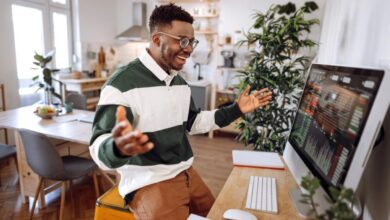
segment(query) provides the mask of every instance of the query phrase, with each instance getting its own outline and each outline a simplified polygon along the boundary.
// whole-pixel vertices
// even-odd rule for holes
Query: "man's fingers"
[[[127,123],[125,122],[121,122],[117,123],[114,127],[112,131],[112,134],[114,138],[117,137],[121,136],[123,131],[125,130]]]
[[[257,97],[264,97],[272,95],[272,91],[270,91],[267,89],[263,89],[258,91],[255,93],[256,98]]]
[[[116,121],[119,122],[125,120],[126,120],[126,111],[124,107],[122,106],[118,106],[116,112]]]
[[[248,85],[244,91],[240,94],[240,96],[244,96],[248,95],[249,89],[250,91],[250,86]]]
[[[143,145],[127,144],[126,144],[124,148],[123,149],[124,152],[129,155],[143,154],[153,149],[154,145],[152,142],[149,142]]]
[[[126,116],[126,110],[123,106],[119,106],[117,107],[116,116],[116,121],[117,123],[121,122],[125,122],[126,124],[125,128],[122,132],[122,134],[124,134],[133,130],[133,128],[131,124],[128,120]]]
[[[126,132],[124,135],[123,133],[119,136],[117,138],[116,144],[120,146],[123,146],[130,143],[133,143],[138,144],[136,143],[137,138],[138,138],[143,134],[137,130],[133,132]]]
[[[256,98],[260,101],[264,101],[271,100],[272,99],[272,95],[270,94],[265,94],[267,95],[259,96]]]

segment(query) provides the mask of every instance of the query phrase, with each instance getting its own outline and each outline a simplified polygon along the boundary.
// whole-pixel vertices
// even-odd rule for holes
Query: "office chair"
[[[43,184],[44,179],[59,181],[62,181],[61,186],[61,198],[59,219],[62,220],[63,218],[64,207],[66,187],[66,181],[75,179],[88,174],[92,172],[95,188],[96,196],[99,197],[99,190],[96,176],[96,172],[98,169],[97,165],[92,160],[74,156],[65,156],[61,157],[58,153],[55,147],[46,136],[24,129],[20,129],[19,131],[24,146],[27,162],[33,171],[39,175],[39,182],[35,194],[32,209],[30,215],[30,220],[31,220],[34,214],[35,206]]]
[[[86,110],[87,110],[87,99],[85,95],[78,93],[70,93],[70,94],[66,96],[65,101],[67,103],[73,103],[73,108],[77,109]]]

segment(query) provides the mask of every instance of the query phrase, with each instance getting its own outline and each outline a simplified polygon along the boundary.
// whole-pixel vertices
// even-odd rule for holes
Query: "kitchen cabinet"
[[[236,98],[237,95],[233,89],[229,89],[227,85],[229,79],[228,75],[233,74],[233,72],[237,72],[241,68],[234,68],[218,67],[217,70],[217,84],[213,85],[211,90],[210,109],[213,109],[218,108],[224,105],[228,105],[234,102]],[[218,129],[218,131],[220,131],[237,134],[241,131],[240,130],[235,128],[236,124],[237,124],[239,119],[225,127]],[[215,132],[211,131],[209,133],[209,138],[213,138]]]
[[[82,94],[84,94],[87,98],[87,109],[90,110],[95,110],[96,107],[99,100],[100,92],[101,89],[107,79],[108,78],[86,78],[82,79],[64,79],[60,81],[65,85],[64,88],[65,91],[63,92],[64,96],[63,99],[70,92],[76,92]]]
[[[201,109],[202,110],[206,110],[210,109],[210,105],[209,107],[210,102],[211,88],[211,83],[210,83],[206,81],[197,81],[193,82],[188,82],[189,85],[191,90],[191,94],[194,101],[196,107]]]

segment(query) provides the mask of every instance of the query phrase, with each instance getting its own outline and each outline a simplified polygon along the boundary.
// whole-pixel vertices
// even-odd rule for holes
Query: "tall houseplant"
[[[307,37],[311,27],[319,23],[319,19],[306,19],[305,15],[319,8],[314,2],[307,2],[300,8],[296,9],[295,4],[290,2],[284,5],[274,5],[270,7],[268,11],[264,13],[258,12],[254,15],[255,22],[251,29],[244,35],[246,39],[239,42],[240,46],[244,44],[250,45],[255,43],[259,45],[259,50],[253,52],[253,57],[244,71],[240,71],[243,75],[238,88],[242,91],[249,85],[252,90],[256,90],[267,87],[273,92],[273,99],[266,108],[259,109],[245,116],[237,126],[241,131],[238,138],[246,145],[253,144],[254,150],[283,152],[288,133],[296,110],[296,105],[299,100],[303,85],[305,72],[310,58],[307,56],[299,55],[299,49],[306,47],[311,48],[317,44]]]
[[[44,104],[48,105],[52,104],[52,96],[56,97],[60,100],[62,100],[62,98],[59,94],[55,92],[55,89],[53,85],[53,81],[57,81],[52,77],[52,74],[59,71],[58,69],[52,69],[48,67],[48,65],[51,61],[53,57],[54,53],[54,51],[52,51],[45,55],[41,55],[36,52],[35,52],[33,64],[40,68],[42,72],[42,76],[38,75],[33,77],[33,79],[34,85],[38,85],[38,90],[40,89],[44,89]]]

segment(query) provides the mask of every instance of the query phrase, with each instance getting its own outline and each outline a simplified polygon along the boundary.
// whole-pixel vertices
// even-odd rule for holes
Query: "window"
[[[53,0],[50,2],[54,3],[58,3],[63,5],[67,5],[67,0]]]
[[[68,15],[63,13],[55,12],[52,13],[53,27],[53,31],[54,47],[56,51],[55,61],[57,69],[58,68],[65,68],[69,67],[70,62],[69,43],[68,45],[69,39],[69,35],[70,31],[68,29]]]
[[[45,50],[44,43],[44,38],[43,19],[42,10],[38,8],[27,7],[18,5],[12,5],[12,14],[14,30],[15,43],[15,47],[17,66],[17,70],[19,79],[24,79],[33,77],[31,71],[32,63],[32,58],[34,55],[34,51],[41,53]]]
[[[31,102],[26,103],[23,99],[23,96],[32,96],[35,92],[36,88],[31,88],[30,85],[33,77],[40,74],[40,70],[36,70],[32,69],[33,65],[33,57],[35,52],[45,54],[52,50],[55,50],[54,58],[50,65],[55,68],[66,68],[71,67],[72,46],[71,21],[70,16],[71,12],[69,0],[13,0],[12,5],[12,15],[15,43],[15,49],[17,68],[17,72],[19,80],[19,92],[22,98],[22,105],[31,104]],[[34,101],[38,101],[40,97],[36,97]]]

